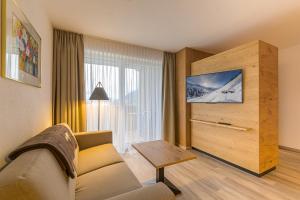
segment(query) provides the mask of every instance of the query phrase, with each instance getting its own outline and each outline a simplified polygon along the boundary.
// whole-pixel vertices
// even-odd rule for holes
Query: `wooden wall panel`
[[[186,76],[189,76],[191,71],[191,63],[200,59],[202,59],[212,55],[212,54],[189,48],[185,48],[176,53],[176,84],[175,82],[176,88],[176,131],[177,129],[176,136],[177,134],[176,142],[180,147],[185,149],[191,147],[190,122],[189,124],[190,114],[190,105],[186,103]]]
[[[260,67],[264,57],[266,65],[274,65],[277,61],[272,52],[264,56],[260,55],[262,50],[269,51],[268,44],[257,41],[252,42],[210,57],[192,63],[191,74],[196,75],[235,69],[243,69],[243,94],[244,102],[241,104],[227,104],[229,103],[213,104],[195,103],[191,104],[191,119],[195,119],[208,121],[229,123],[238,126],[250,128],[250,131],[241,131],[220,127],[213,126],[196,122],[191,122],[192,146],[259,174],[260,173],[274,166],[276,162],[275,156],[273,156],[274,148],[261,141],[266,141],[270,134],[277,135],[277,125],[275,121],[277,110],[274,108],[274,120],[269,120],[269,125],[261,126],[262,120],[262,115],[265,118],[269,115],[268,111],[275,107],[276,101],[272,101],[272,106],[266,99],[264,105],[261,104],[262,96],[267,94],[267,90],[262,89],[263,85],[259,83],[267,77],[259,75],[264,71]],[[274,71],[270,77],[274,83],[270,85],[266,84],[270,87],[277,82],[277,71]],[[270,129],[275,122],[275,128],[260,135],[262,130]],[[260,109],[260,106],[265,106],[265,110]],[[276,143],[276,139],[273,139],[272,145]],[[273,69],[265,67],[267,69],[272,71]],[[262,48],[263,44],[267,47]],[[263,122],[267,122],[264,118]]]
[[[260,172],[263,172],[269,169],[278,164],[278,99],[278,78],[277,80],[278,72],[278,49],[273,46],[263,42],[260,42],[260,71],[259,75],[260,89],[260,110],[259,115],[260,127],[260,139],[259,137],[260,145]]]
[[[175,80],[176,94],[175,93],[176,99],[176,142],[180,147],[185,148],[186,148],[186,118],[188,117],[186,104],[185,103],[185,77],[187,73],[186,60],[186,51],[187,50],[183,49],[177,53],[176,54],[176,76]]]

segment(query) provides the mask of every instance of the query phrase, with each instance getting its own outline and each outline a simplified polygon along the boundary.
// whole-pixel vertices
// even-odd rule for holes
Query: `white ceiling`
[[[172,51],[177,51],[184,47],[190,47],[199,49],[214,53],[231,48],[237,45],[253,40],[260,39],[273,44],[281,48],[287,47],[295,44],[300,43],[300,0],[41,0],[47,11],[52,22],[55,27],[85,34],[163,50]]]

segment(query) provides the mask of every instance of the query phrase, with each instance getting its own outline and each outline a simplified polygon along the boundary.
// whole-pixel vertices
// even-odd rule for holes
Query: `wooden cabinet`
[[[243,69],[243,89],[244,103],[240,104],[210,104],[196,103],[190,104],[190,119],[211,122],[222,122],[232,124],[238,127],[245,127],[250,130],[244,131],[238,130],[226,127],[216,126],[212,124],[202,123],[195,121],[190,121],[191,141],[192,147],[196,148],[248,170],[258,175],[263,173],[275,167],[278,162],[278,71],[278,49],[271,45],[261,41],[255,41],[236,48],[208,57],[192,63],[191,68],[191,75],[196,75],[214,72],[225,71],[235,69]]]

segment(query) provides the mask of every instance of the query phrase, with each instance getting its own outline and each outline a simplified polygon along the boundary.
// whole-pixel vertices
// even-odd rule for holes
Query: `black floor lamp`
[[[89,100],[98,100],[98,130],[100,130],[100,101],[103,100],[109,100],[109,99],[105,90],[104,89],[102,84],[100,83],[102,82],[98,82],[98,83],[95,88],[90,97]]]

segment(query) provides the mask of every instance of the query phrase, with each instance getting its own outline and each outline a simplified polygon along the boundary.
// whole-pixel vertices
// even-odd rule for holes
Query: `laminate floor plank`
[[[177,200],[248,200],[300,200],[300,153],[293,152],[285,150],[280,150],[279,163],[276,169],[263,177],[259,178],[224,163],[192,149],[191,152],[197,155],[197,159],[173,165],[165,168],[166,177],[182,191],[182,194],[175,196]],[[129,152],[123,154],[123,158],[138,178],[141,183],[146,182],[155,178],[155,168],[137,152],[134,149]]]

